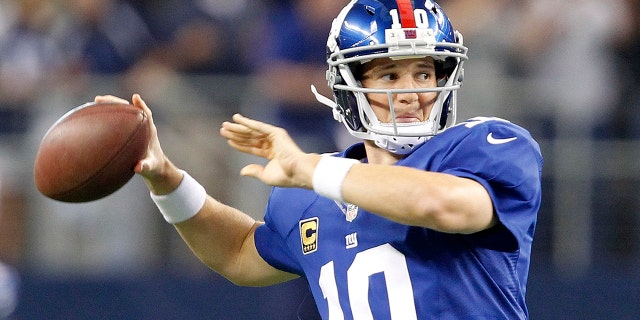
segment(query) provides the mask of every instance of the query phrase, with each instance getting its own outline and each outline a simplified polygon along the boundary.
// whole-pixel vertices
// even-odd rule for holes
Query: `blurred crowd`
[[[171,111],[158,113],[160,123],[187,110],[191,101],[176,98],[191,95],[192,90],[224,91],[216,94],[244,96],[245,106],[228,106],[228,114],[241,110],[286,127],[306,151],[329,152],[350,142],[328,110],[316,103],[308,87],[314,84],[328,95],[325,83],[325,45],[331,21],[347,1],[319,0],[0,0],[0,260],[11,266],[55,274],[76,273],[120,274],[166,264],[165,259],[173,250],[166,239],[172,235],[149,203],[140,201],[145,186],[134,185],[128,195],[111,202],[73,206],[48,202],[31,195],[31,160],[43,127],[65,111],[99,94],[112,93],[128,98],[135,92],[141,93],[152,106]],[[640,139],[640,0],[521,0],[441,0],[442,5],[470,49],[470,61],[466,64],[465,83],[461,95],[460,118],[478,115],[497,115],[525,125],[539,139]],[[220,123],[206,120],[173,128],[195,141],[210,142]],[[207,173],[207,163],[233,169],[233,165],[215,159],[221,154],[214,149],[194,161],[213,186],[222,173]],[[622,224],[637,228],[639,216],[634,205]],[[205,79],[221,76],[241,80],[215,84]],[[593,161],[597,152],[587,148],[589,159],[578,155],[579,161]],[[176,153],[187,154],[193,150],[184,145]],[[193,80],[186,83],[175,80],[184,77]],[[586,162],[586,168],[595,168],[594,163]],[[580,190],[589,196],[592,189]],[[186,142],[175,138],[176,145]]]
[[[66,90],[81,92],[86,89],[85,75],[120,75],[123,79],[118,91],[122,95],[148,90],[150,95],[163,94],[158,89],[172,73],[187,75],[229,74],[258,76],[255,84],[264,98],[274,104],[275,117],[302,137],[305,131],[315,131],[314,137],[332,122],[318,120],[307,127],[299,125],[311,118],[324,120],[326,113],[318,109],[308,87],[310,82],[324,88],[324,49],[328,28],[333,17],[347,1],[264,0],[260,1],[185,0],[8,0],[0,3],[0,134],[25,133],[34,117],[29,105],[53,86],[67,85]],[[472,62],[467,65],[472,91],[485,89],[495,94],[484,94],[479,108],[501,112],[513,105],[530,110],[530,115],[540,117],[540,134],[551,135],[562,129],[548,125],[556,118],[561,118],[574,125],[599,129],[597,135],[623,137],[637,135],[627,115],[628,103],[637,103],[638,67],[636,60],[638,49],[638,2],[633,0],[596,1],[592,0],[551,1],[461,0],[440,0],[471,48]],[[513,97],[504,97],[505,85],[501,80],[515,77],[528,80],[527,91]],[[324,150],[334,150],[336,137],[329,135],[315,139],[309,136],[310,146]],[[488,77],[493,81],[479,81]]]

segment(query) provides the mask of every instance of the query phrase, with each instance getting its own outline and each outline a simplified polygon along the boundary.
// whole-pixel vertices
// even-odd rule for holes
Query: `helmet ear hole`
[[[334,89],[333,92],[337,107],[335,111],[342,117],[342,121],[353,131],[362,131],[363,126],[360,120],[359,115],[357,99],[354,92],[345,90]],[[347,85],[346,81],[339,71],[335,70],[337,72],[333,72],[333,80],[335,85]],[[356,82],[360,85],[359,81]]]
[[[451,76],[453,72],[458,64],[457,58],[449,57],[444,60],[435,60],[436,75],[438,79],[445,78]]]
[[[334,95],[337,106],[338,111],[344,119],[345,124],[347,124],[350,129],[354,131],[359,131],[362,127],[359,117],[359,112],[350,106],[357,106],[356,98],[354,93],[349,91],[341,90],[334,90]]]

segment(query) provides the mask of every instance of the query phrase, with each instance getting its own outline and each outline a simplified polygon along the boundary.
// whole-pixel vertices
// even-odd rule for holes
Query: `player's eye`
[[[397,80],[398,78],[398,76],[394,73],[388,73],[380,76],[380,79],[386,81],[390,81]]]
[[[416,79],[425,81],[435,77],[435,72],[427,71],[423,71],[425,72],[418,72],[416,75]]]

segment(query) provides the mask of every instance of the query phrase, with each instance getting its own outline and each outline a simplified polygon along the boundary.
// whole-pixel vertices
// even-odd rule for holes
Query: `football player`
[[[240,173],[274,186],[261,223],[207,195],[203,187],[185,172],[177,168],[163,153],[155,132],[147,155],[134,169],[145,179],[153,198],[166,220],[174,225],[187,244],[204,263],[238,285],[265,286],[303,276],[308,281],[322,319],[528,319],[525,296],[533,237],[541,198],[542,157],[538,145],[526,130],[501,118],[478,117],[456,124],[456,92],[462,84],[467,51],[461,34],[455,31],[443,9],[432,1],[396,0],[352,0],[334,20],[328,40],[328,83],[334,93],[332,99],[317,95],[318,100],[332,108],[334,117],[360,142],[339,153],[322,155],[303,152],[283,129],[237,114],[219,130],[234,149],[268,159],[267,165],[249,164]],[[133,104],[152,114],[139,95],[134,95]],[[109,95],[95,100],[118,100]]]

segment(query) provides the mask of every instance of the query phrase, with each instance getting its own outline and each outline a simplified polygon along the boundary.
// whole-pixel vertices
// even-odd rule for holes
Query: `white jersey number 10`
[[[369,286],[369,277],[374,274],[383,273],[388,293],[391,319],[398,320],[412,320],[417,318],[413,296],[413,292],[406,261],[404,255],[388,244],[386,244],[357,253],[353,262],[347,271],[347,279],[348,293],[353,319],[374,319],[368,300]],[[344,315],[339,301],[333,260],[321,268],[319,283],[326,301],[327,299],[330,320],[344,320]]]

